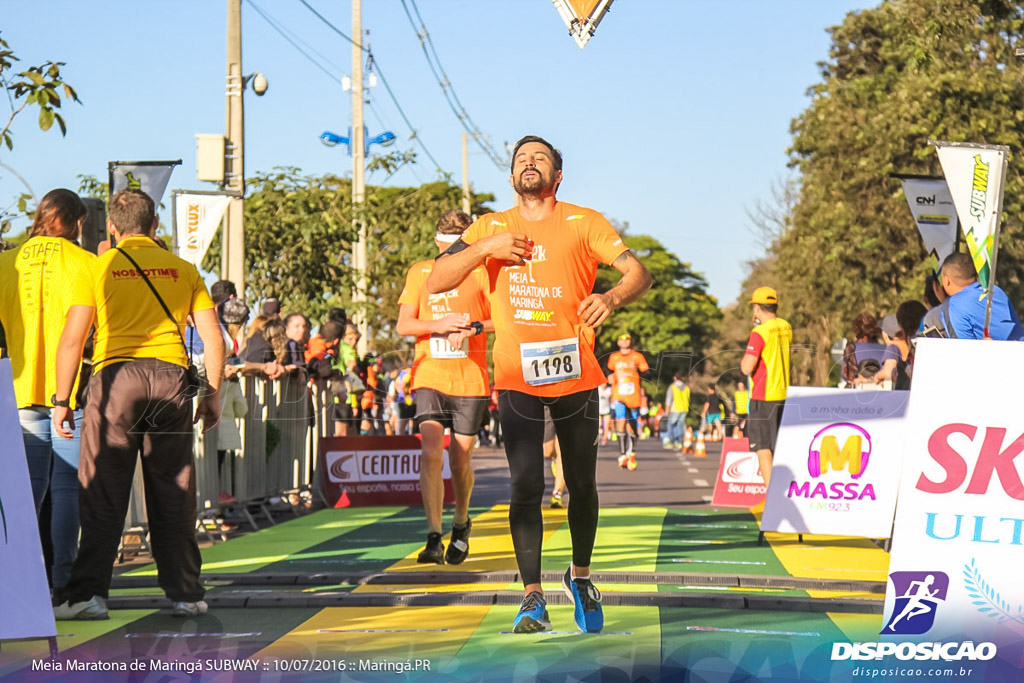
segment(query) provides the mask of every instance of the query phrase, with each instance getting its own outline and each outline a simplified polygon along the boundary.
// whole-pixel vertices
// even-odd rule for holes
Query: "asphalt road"
[[[632,472],[619,467],[617,461],[619,454],[618,444],[610,442],[600,447],[597,474],[601,506],[689,506],[710,504],[720,458],[721,443],[707,443],[708,457],[695,459],[693,455],[683,455],[676,450],[664,450],[660,441],[649,439],[640,441],[637,451],[638,469]],[[473,505],[492,505],[509,502],[509,481],[507,463],[502,449],[480,446],[473,455],[476,478],[473,496]],[[549,493],[554,482],[550,470],[546,469],[547,488]]]

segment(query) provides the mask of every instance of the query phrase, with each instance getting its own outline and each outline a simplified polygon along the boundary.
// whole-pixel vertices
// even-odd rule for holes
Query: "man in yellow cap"
[[[778,296],[775,289],[764,286],[756,289],[750,301],[755,327],[751,333],[740,367],[741,371],[751,377],[751,388],[747,432],[751,451],[756,451],[762,476],[767,487],[770,477],[776,439],[789,383],[790,369],[790,347],[792,340],[792,329],[788,322],[777,316]]]

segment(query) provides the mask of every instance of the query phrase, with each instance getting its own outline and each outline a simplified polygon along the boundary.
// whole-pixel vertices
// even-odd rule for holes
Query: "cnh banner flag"
[[[175,161],[113,161],[108,163],[110,195],[125,189],[139,189],[152,198],[156,206],[159,207],[175,166],[182,164],[180,159]]]
[[[881,635],[898,640],[995,642],[1001,656],[1020,668],[1024,639],[1024,584],[1021,580],[1021,560],[1024,543],[1024,436],[1016,388],[1024,382],[1024,344],[1006,341],[918,339],[904,453]],[[966,358],[971,359],[970,372],[949,371],[963,366]],[[985,396],[987,400],[962,400],[971,396]],[[1019,676],[1000,680],[1023,680]]]
[[[171,194],[174,213],[174,239],[176,252],[178,256],[198,266],[201,262],[211,244],[231,198],[229,195],[212,193],[194,193],[175,191]]]
[[[927,252],[936,256],[940,263],[955,250],[957,223],[955,209],[946,180],[939,178],[908,177],[900,177],[904,193]]]
[[[966,143],[939,142],[934,142],[957,214],[982,287],[987,289],[990,281],[994,274],[1002,199],[1006,170],[1008,147],[1000,145],[985,145]]]

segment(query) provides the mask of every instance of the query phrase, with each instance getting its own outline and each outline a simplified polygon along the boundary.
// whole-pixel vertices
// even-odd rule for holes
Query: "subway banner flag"
[[[888,538],[891,531],[902,462],[908,391],[854,391],[832,388],[790,387],[776,444],[771,476],[761,523],[761,531],[825,534],[871,538]]]
[[[1003,341],[918,339],[899,494],[881,634],[884,639],[929,642],[954,641],[993,642],[998,648],[998,659],[1017,670],[1017,676],[1000,680],[1024,680],[1024,586],[1021,577],[1024,535],[1024,429],[1014,388],[1024,383],[1024,344]],[[977,394],[979,376],[991,378],[989,400],[956,400]],[[962,367],[964,358],[971,358],[971,372],[949,372],[950,367]]]
[[[939,158],[970,254],[974,262],[981,286],[987,290],[995,259],[995,245],[997,244],[1008,151],[1007,146],[935,141],[930,143],[935,145]]]

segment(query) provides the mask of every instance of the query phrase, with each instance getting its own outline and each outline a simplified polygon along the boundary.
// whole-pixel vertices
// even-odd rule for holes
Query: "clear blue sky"
[[[565,162],[561,199],[600,210],[609,218],[629,222],[632,232],[651,234],[709,279],[711,291],[723,305],[736,299],[746,262],[759,254],[746,214],[785,174],[790,120],[807,105],[806,89],[819,79],[816,63],[827,58],[829,42],[825,29],[842,21],[846,13],[879,4],[862,0],[617,0],[583,52],[571,40],[550,0],[418,0],[418,7],[455,91],[473,119],[499,149],[526,133],[544,135],[563,151]],[[5,0],[0,33],[26,66],[49,59],[67,62],[64,72],[84,103],[65,107],[68,137],[38,131],[30,113],[15,122],[15,151],[0,150],[0,160],[21,173],[39,196],[55,187],[77,188],[76,174],[89,173],[105,180],[108,160],[182,159],[169,188],[215,189],[194,179],[195,134],[224,132],[225,2],[218,0],[150,1]],[[350,173],[351,161],[343,149],[322,147],[317,136],[327,128],[343,134],[350,122],[350,96],[273,30],[247,0],[243,4],[243,70],[265,72],[271,86],[263,98],[245,95],[247,174],[281,165],[297,166],[307,173]],[[425,145],[457,183],[461,178],[461,128],[441,94],[399,0],[364,0],[363,24],[381,69]],[[316,59],[337,76],[350,71],[350,47],[296,0],[252,0],[319,55]],[[480,151],[471,147],[470,176],[475,190],[496,193],[496,209],[512,205],[507,168],[499,169]],[[399,136],[399,147],[411,147],[410,132],[382,86],[371,91],[367,120],[371,135],[388,128]],[[349,0],[307,0],[347,35],[352,27]],[[393,176],[391,184],[415,185],[438,177],[419,147],[420,163]],[[22,192],[21,183],[0,168],[0,208]]]

